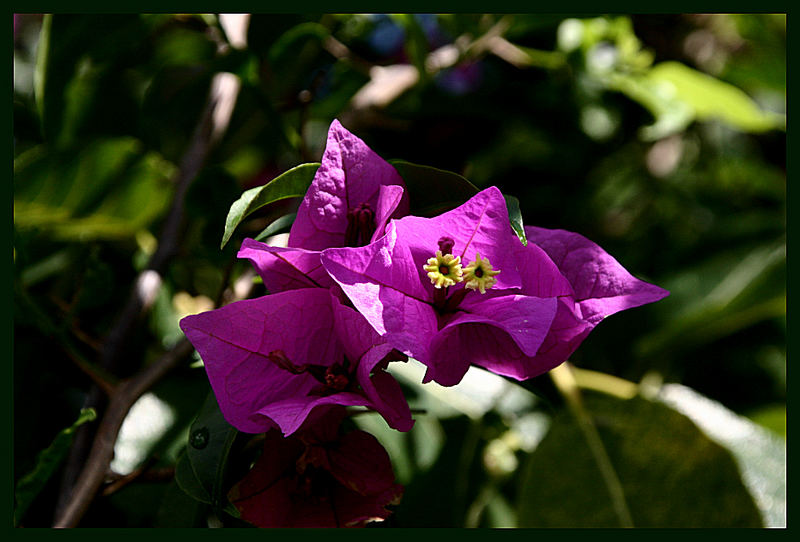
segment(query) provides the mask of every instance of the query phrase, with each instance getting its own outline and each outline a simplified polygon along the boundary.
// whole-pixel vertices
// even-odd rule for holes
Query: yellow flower
[[[462,281],[462,267],[460,261],[460,256],[455,257],[450,253],[443,255],[441,250],[437,250],[435,257],[429,258],[423,268],[436,288],[448,287]]]
[[[474,289],[479,289],[480,293],[484,294],[486,289],[490,288],[495,284],[497,280],[494,276],[500,273],[500,270],[493,270],[492,266],[488,259],[482,259],[479,253],[476,253],[475,260],[463,269],[464,275],[463,280],[465,280],[465,288]]]

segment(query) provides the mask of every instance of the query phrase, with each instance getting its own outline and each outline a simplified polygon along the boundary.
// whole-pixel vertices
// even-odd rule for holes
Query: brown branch
[[[185,197],[191,184],[203,167],[210,151],[223,135],[228,125],[239,89],[239,80],[231,73],[217,73],[212,81],[208,101],[193,134],[190,144],[181,161],[175,179],[175,190],[170,210],[165,220],[157,249],[135,282],[125,305],[105,339],[98,364],[103,370],[116,374],[122,369],[123,354],[128,350],[129,339],[151,305],[161,284],[161,275],[171,258],[177,253],[184,214]],[[68,510],[75,510],[79,479],[91,464],[98,439],[112,442],[112,452],[119,426],[111,433],[102,433],[114,429],[114,424],[123,422],[112,417],[113,423],[96,429],[87,425],[81,426],[76,433],[62,476],[61,488],[55,514],[56,518],[69,517]],[[103,412],[106,402],[104,392],[97,386],[92,386],[83,406],[95,408],[99,412]],[[112,412],[111,407],[120,408],[113,397],[108,405],[108,413]],[[220,52],[224,52],[228,44],[218,42]],[[85,509],[78,506],[80,518]],[[125,390],[122,385],[116,390]]]
[[[149,468],[141,467],[127,475],[121,475],[114,473],[111,477],[107,477],[106,481],[107,485],[103,488],[101,495],[104,497],[110,496],[119,491],[134,481],[147,482],[169,482],[175,477],[175,471],[174,467]]]
[[[187,339],[183,339],[171,350],[135,377],[121,382],[117,387],[99,426],[89,456],[73,490],[69,503],[55,521],[54,528],[67,528],[76,526],[85,513],[102,484],[114,453],[114,447],[119,431],[128,412],[134,403],[151,387],[182,360],[191,354],[193,347]]]

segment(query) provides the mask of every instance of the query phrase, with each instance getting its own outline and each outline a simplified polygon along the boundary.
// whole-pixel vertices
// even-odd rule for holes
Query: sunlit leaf
[[[624,497],[635,527],[762,527],[761,518],[750,494],[742,481],[735,461],[727,450],[710,439],[687,418],[662,404],[638,397],[625,400],[585,393],[585,407],[591,416],[624,492]],[[612,505],[608,490],[582,432],[570,414],[566,410],[554,418],[549,432],[527,460],[519,480],[519,527],[620,527],[619,519]]]
[[[47,231],[57,238],[66,240],[116,238],[131,236],[161,215],[168,204],[171,191],[168,179],[175,167],[155,153],[145,151],[139,141],[132,137],[102,138],[85,145],[79,150],[69,148],[62,151],[30,151],[31,159],[27,154],[19,157],[15,164],[14,181],[14,223],[17,228],[34,228]]]
[[[33,470],[18,481],[16,486],[15,493],[14,524],[18,526],[25,513],[45,485],[58,468],[65,457],[71,446],[75,430],[81,425],[96,419],[96,412],[92,409],[82,409],[78,418],[71,426],[61,431],[55,438],[49,447],[39,453],[36,464]]]
[[[224,247],[230,239],[238,225],[249,215],[265,206],[274,202],[291,198],[304,196],[320,164],[316,163],[307,163],[295,167],[280,175],[265,185],[246,190],[237,201],[232,204],[228,213],[220,248]]]
[[[659,392],[656,399],[688,417],[706,434],[713,440],[729,450],[739,465],[743,482],[749,490],[760,510],[766,527],[786,527],[786,442],[775,434],[745,418],[734,413],[718,402],[705,397],[688,387],[677,384],[666,384]],[[783,411],[785,424],[785,408]]]
[[[702,72],[693,69],[681,63],[672,61],[657,64],[649,71],[648,78],[658,83],[665,82],[671,84],[677,97],[692,107],[698,119],[703,120],[718,119],[742,131],[757,132],[783,128],[786,120],[782,115],[762,110],[755,101],[738,88]]]
[[[504,196],[508,210],[510,222],[512,228],[519,238],[523,245],[527,245],[527,241],[525,233],[522,215],[520,209],[519,201],[516,197],[504,194]]]
[[[669,61],[657,64],[643,74],[614,73],[609,76],[608,83],[611,88],[622,92],[648,109],[655,118],[655,123],[642,129],[641,134],[645,140],[655,140],[683,130],[693,121],[719,120],[738,130],[746,132],[760,132],[785,128],[785,116],[762,110],[757,103],[739,88],[678,62]]]
[[[656,120],[653,124],[641,128],[640,133],[642,138],[646,140],[656,140],[684,130],[695,120],[695,112],[688,104],[678,98],[669,85],[641,75],[621,74],[614,73],[609,77],[610,87],[623,93],[633,100],[638,102],[650,112]]]

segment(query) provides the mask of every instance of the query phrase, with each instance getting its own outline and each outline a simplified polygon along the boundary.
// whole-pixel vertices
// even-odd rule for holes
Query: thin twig
[[[565,399],[568,407],[575,418],[587,442],[589,450],[597,465],[603,479],[621,528],[630,528],[634,526],[631,514],[625,498],[624,490],[597,430],[588,412],[584,409],[579,388],[568,361],[552,370],[549,373],[554,383]]]
[[[113,457],[117,435],[128,412],[136,401],[171,369],[192,353],[193,347],[187,339],[183,339],[172,349],[133,378],[122,381],[116,388],[100,425],[84,468],[79,477],[67,506],[55,521],[54,528],[68,528],[77,526],[102,484],[109,465]]]
[[[135,481],[142,482],[168,482],[174,479],[175,471],[175,467],[163,467],[155,469],[149,468],[148,469],[140,468],[127,475],[120,475],[115,473],[111,478],[107,476],[106,481],[107,484],[102,491],[102,496],[107,497],[119,491],[130,484]]]
[[[161,283],[161,274],[173,256],[177,253],[184,212],[185,197],[191,184],[202,168],[211,149],[219,140],[227,128],[239,89],[239,80],[231,73],[217,73],[212,81],[208,102],[196,127],[189,147],[181,160],[175,180],[175,189],[171,207],[165,221],[157,249],[142,272],[137,278],[124,307],[107,336],[100,357],[99,366],[112,373],[119,373],[131,335],[154,300]],[[98,440],[112,442],[112,450],[122,418],[99,427],[95,434],[94,429],[83,425],[76,433],[62,477],[61,487],[55,515],[58,519],[67,516],[67,510],[76,510],[75,497],[79,484],[78,472],[82,478],[89,465],[86,461],[92,439],[91,450],[95,449]],[[93,385],[84,404],[102,412],[106,402],[101,389]],[[86,509],[78,505],[78,519]],[[113,434],[103,434],[104,430],[114,430]],[[220,50],[224,50],[225,44],[220,43]]]

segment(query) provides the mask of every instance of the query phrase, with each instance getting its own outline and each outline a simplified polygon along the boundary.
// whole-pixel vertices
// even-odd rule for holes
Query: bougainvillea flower
[[[597,317],[660,299],[666,291],[631,277],[620,265],[609,265],[609,257],[597,257],[595,269],[586,268],[587,273],[573,273],[570,267],[565,275],[549,255],[533,241],[523,246],[511,229],[504,197],[496,187],[487,188],[456,209],[430,219],[410,216],[390,221],[385,236],[364,247],[323,250],[322,263],[360,312],[391,345],[428,366],[425,378],[447,386],[457,384],[471,364],[521,380],[546,372],[566,359],[538,355],[542,347],[553,350],[552,342],[573,341],[586,329],[582,328],[574,337],[567,328],[562,336],[558,330],[565,322],[564,306],[573,309],[568,313],[584,323],[581,302],[593,310],[586,326],[596,326]],[[437,273],[451,277],[451,281],[441,280]],[[608,286],[594,291],[593,283]],[[454,273],[455,260],[463,268]],[[582,297],[588,288],[590,298]]]
[[[329,129],[326,148],[319,168],[299,208],[289,236],[287,247],[276,247],[250,239],[245,239],[238,254],[239,258],[249,259],[261,277],[268,291],[277,292],[306,287],[333,287],[334,283],[327,275],[319,262],[319,250],[332,247],[362,246],[381,236],[389,219],[404,216],[408,213],[409,203],[402,179],[394,168],[370,149],[363,141],[345,129],[338,121],[334,120]]]
[[[360,139],[345,129],[337,119],[329,127],[326,146],[320,166],[300,206],[290,232],[288,246],[314,250],[322,250],[330,247],[361,246],[381,235],[389,218],[405,216],[408,212],[408,199],[402,179],[394,168],[374,152]]]
[[[298,248],[277,247],[247,238],[243,241],[237,256],[249,260],[261,278],[267,290],[272,293],[302,288],[332,288],[335,284],[323,267],[320,261],[320,252]]]
[[[275,429],[266,433],[263,452],[251,471],[230,490],[229,497],[240,512],[241,518],[259,527],[360,527],[370,521],[383,520],[392,512],[385,507],[399,502],[404,488],[396,483],[389,456],[377,440],[371,434],[358,430],[339,435],[340,422],[344,414],[340,409],[334,409],[312,424],[307,424],[296,434],[285,439]]]
[[[556,365],[571,355],[588,335],[604,318],[617,312],[657,301],[667,296],[669,292],[659,287],[642,281],[632,276],[622,265],[598,245],[579,234],[563,230],[525,226],[525,232],[529,243],[534,243],[543,249],[558,267],[563,276],[569,281],[574,291],[572,296],[559,298],[558,310],[550,331],[533,362],[545,365]]]
[[[413,423],[409,409],[398,383],[385,370],[389,361],[405,359],[378,335],[358,313],[342,304],[327,289],[305,288],[232,303],[215,310],[186,317],[180,322],[181,328],[200,354],[222,413],[231,425],[246,433],[261,433],[277,425],[286,436],[296,431],[313,411],[334,405],[365,406],[382,414],[389,425],[401,431],[408,431]]]

